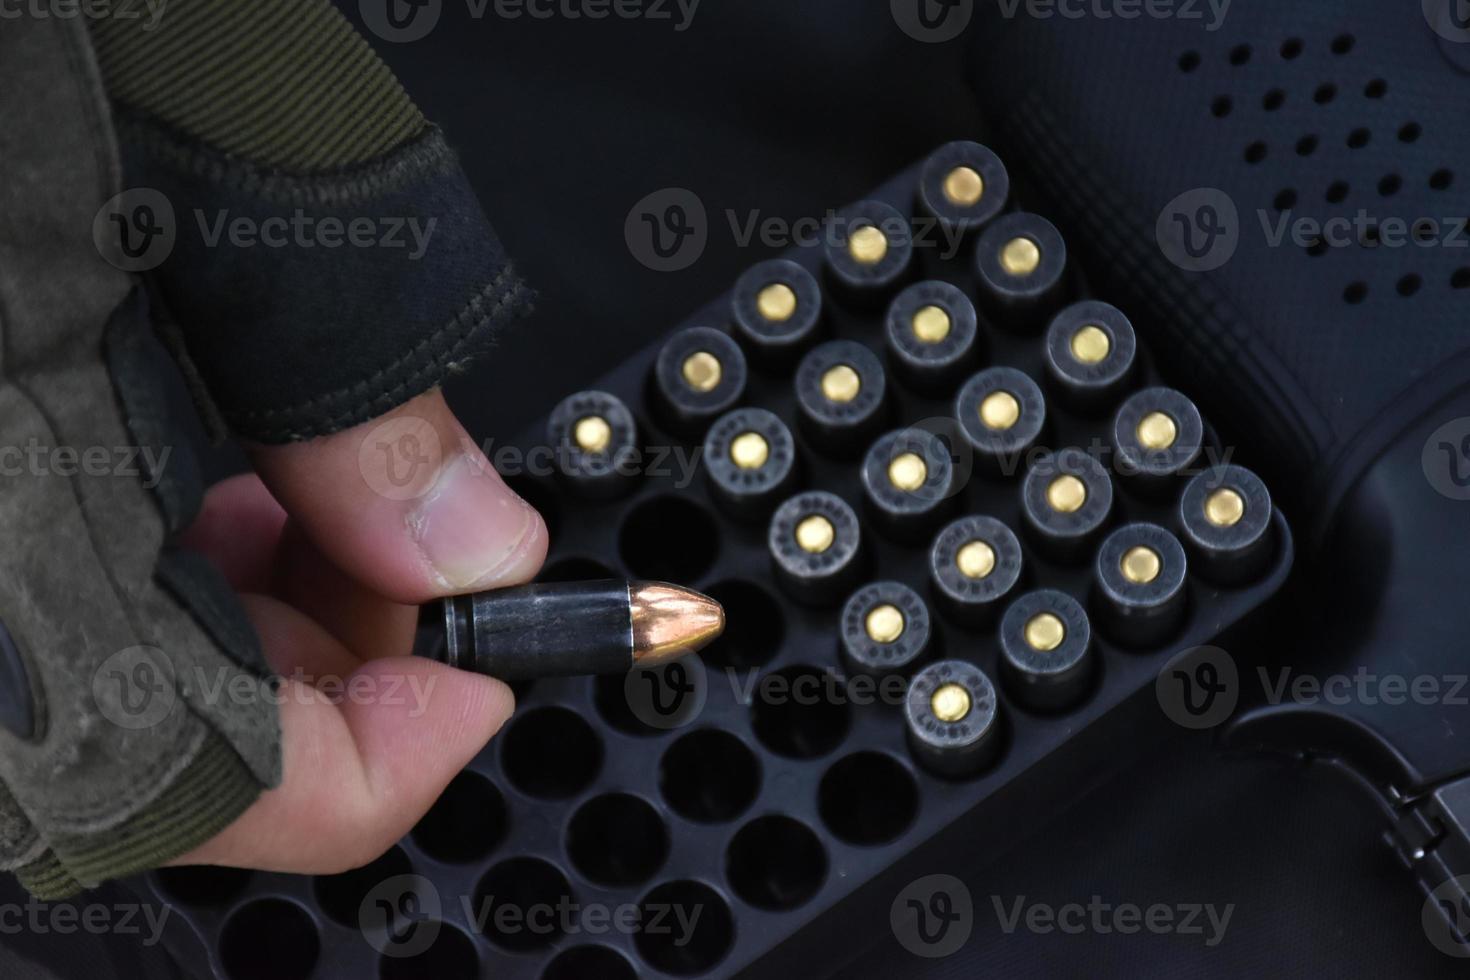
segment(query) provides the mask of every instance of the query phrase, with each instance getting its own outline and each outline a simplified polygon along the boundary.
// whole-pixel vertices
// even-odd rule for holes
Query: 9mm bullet
[[[743,397],[747,381],[747,367],[744,355],[733,339],[718,330],[706,327],[693,327],[678,332],[667,340],[657,358],[652,379],[654,399],[662,422],[672,431],[682,436],[702,438],[707,427],[715,418],[734,407]]]
[[[992,321],[1003,328],[1018,332],[1033,332],[1039,330],[1067,298],[1068,290],[1066,245],[1056,227],[1039,215],[1023,212],[1013,212],[996,219],[981,235],[976,245],[975,267],[981,290],[982,302],[988,307]]]
[[[776,579],[786,593],[798,602],[813,605],[833,604],[850,591],[861,576],[863,556],[860,524],[854,510],[838,496],[826,491],[809,491],[791,498],[777,508],[770,522],[767,543]]]
[[[917,190],[917,204],[920,213],[935,220],[947,234],[972,235],[1004,211],[1010,192],[1009,178],[1004,164],[994,152],[979,143],[957,140],[940,147],[923,163]]]
[[[993,764],[998,756],[1002,740],[1000,707],[994,685],[981,669],[965,660],[942,660],[925,667],[911,680],[905,701],[905,723],[907,743],[915,760],[927,770],[939,776],[956,779],[974,776]]]
[[[780,500],[788,496],[797,480],[798,463],[794,439],[784,423],[772,413],[762,408],[747,407],[727,413],[711,426],[704,445],[703,462],[713,497],[725,512],[739,520],[760,520],[766,517]]]
[[[752,362],[770,371],[789,370],[815,340],[820,330],[823,308],[822,291],[815,277],[799,264],[785,259],[772,259],[751,267],[737,281],[732,297],[732,315],[737,334],[750,350]]]
[[[626,405],[614,395],[599,391],[585,391],[571,395],[556,406],[548,420],[547,436],[559,475],[566,486],[578,496],[595,499],[612,498],[626,493],[636,485],[639,456],[636,422]]]
[[[844,665],[855,673],[876,677],[894,674],[907,674],[930,653],[932,634],[929,610],[921,597],[909,587],[897,581],[885,581],[866,585],[853,594],[845,603],[840,619],[840,646]]]

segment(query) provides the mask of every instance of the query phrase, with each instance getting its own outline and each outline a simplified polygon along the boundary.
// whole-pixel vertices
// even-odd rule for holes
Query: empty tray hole
[[[785,630],[781,607],[766,589],[752,583],[737,580],[719,583],[708,590],[709,595],[722,604],[726,612],[726,628],[724,633],[701,654],[706,665],[721,668],[750,668],[762,666],[771,660],[781,648]]]
[[[865,751],[847,756],[831,766],[821,780],[818,798],[821,817],[833,834],[845,842],[858,845],[874,845],[889,842],[904,832],[916,815],[918,804],[917,787],[910,772],[893,757],[879,752]]]
[[[295,902],[274,898],[257,900],[243,906],[224,923],[219,940],[220,962],[227,976],[235,980],[258,980],[267,976],[275,980],[303,980],[314,972],[320,953],[320,937],[309,913]]]
[[[1325,105],[1331,102],[1336,97],[1337,89],[1335,85],[1330,83],[1324,83],[1317,88],[1313,97],[1315,102],[1320,105]]]
[[[1422,278],[1416,274],[1408,274],[1401,278],[1397,283],[1396,288],[1399,295],[1406,298],[1411,297],[1419,291],[1422,285]]]
[[[1303,41],[1299,38],[1289,38],[1281,45],[1281,56],[1287,60],[1292,60],[1300,56],[1303,50]]]
[[[1372,99],[1381,99],[1386,95],[1388,88],[1386,80],[1379,78],[1371,80],[1365,87],[1364,92],[1365,97]]]
[[[1433,190],[1440,191],[1448,189],[1451,185],[1453,181],[1453,172],[1448,169],[1441,169],[1434,172],[1429,179],[1429,185]]]
[[[1261,141],[1256,141],[1248,145],[1244,153],[1244,158],[1247,163],[1254,164],[1259,163],[1265,159],[1267,155],[1267,145]]]
[[[763,744],[772,751],[791,758],[815,758],[829,753],[843,741],[850,725],[849,708],[839,676],[810,667],[793,666],[763,677],[756,685],[751,708],[752,729]]]
[[[375,860],[361,867],[337,874],[312,878],[312,886],[319,906],[331,919],[354,930],[360,927],[362,905],[374,888],[386,881],[412,872],[411,862],[401,847],[394,846]]]
[[[790,910],[805,904],[823,884],[827,873],[827,858],[819,839],[808,826],[788,816],[771,815],[758,818],[743,826],[732,840],[726,855],[726,874],[732,888],[741,899],[755,907],[771,910]]]
[[[699,578],[714,562],[718,548],[718,532],[714,521],[705,509],[683,498],[668,496],[644,501],[628,515],[623,524],[621,534],[621,551],[625,564],[639,578],[687,583]]]
[[[1347,138],[1347,147],[1354,149],[1360,149],[1368,145],[1371,139],[1371,132],[1369,129],[1360,127],[1352,131]]]
[[[1470,267],[1463,267],[1458,269],[1452,274],[1450,282],[1452,288],[1459,290],[1470,288]]]
[[[1350,34],[1340,35],[1334,39],[1331,45],[1331,49],[1334,54],[1340,55],[1344,55],[1350,52],[1353,48],[1355,44],[1355,37]]]
[[[187,866],[157,869],[153,876],[160,891],[170,900],[184,906],[203,908],[223,908],[242,895],[254,874],[250,870],[216,866]]]
[[[449,863],[465,863],[478,860],[489,854],[505,836],[508,821],[505,802],[501,793],[487,778],[468,769],[457,774],[412,832],[412,838],[419,848],[432,858]]]
[[[1284,91],[1280,89],[1271,89],[1264,96],[1262,100],[1263,109],[1269,112],[1279,110],[1284,103],[1286,97]]]
[[[1326,254],[1329,248],[1328,243],[1325,238],[1317,237],[1310,244],[1305,247],[1305,251],[1308,256],[1315,257],[1320,257]]]
[[[461,930],[443,922],[436,922],[437,930],[427,947],[410,955],[393,955],[391,948],[379,958],[379,977],[383,980],[420,980],[427,977],[436,980],[475,980],[479,975],[479,958],[473,941]],[[432,924],[420,921],[416,927],[422,929]]]
[[[1230,114],[1233,105],[1230,97],[1221,95],[1214,99],[1211,106],[1212,115],[1217,118],[1224,118]]]
[[[609,794],[592,799],[580,807],[572,817],[567,834],[567,851],[574,866],[590,880],[608,886],[628,885],[646,881],[661,867],[668,853],[669,837],[663,819],[649,803],[631,794]]]
[[[668,730],[648,724],[634,711],[629,699],[627,686],[630,678],[626,675],[602,675],[593,679],[593,694],[595,707],[604,721],[617,730],[626,734],[641,736],[652,736],[664,734]]]
[[[705,823],[729,821],[740,815],[757,796],[761,779],[759,763],[753,752],[735,735],[715,729],[702,729],[682,736],[665,753],[660,763],[659,783],[662,796],[674,811],[689,820]]]
[[[1281,211],[1287,211],[1294,207],[1297,202],[1297,192],[1293,189],[1288,188],[1280,191],[1276,196],[1273,203],[1276,210]]]
[[[578,557],[567,557],[559,560],[549,565],[538,574],[537,582],[568,582],[591,581],[617,578],[615,572],[606,565],[593,559]]]
[[[519,857],[504,861],[492,867],[481,879],[476,889],[474,912],[487,938],[503,948],[514,951],[526,951],[547,947],[561,936],[564,928],[564,910],[572,901],[570,884],[560,870],[545,860],[528,857]]]
[[[517,788],[532,796],[554,799],[574,796],[593,781],[601,767],[603,750],[600,739],[586,720],[577,713],[565,707],[541,707],[513,720],[509,730],[501,739],[502,767],[507,777]]]
[[[1335,204],[1342,203],[1347,197],[1350,192],[1350,186],[1344,181],[1339,180],[1333,182],[1328,188],[1325,194],[1325,198],[1327,202]]]
[[[1251,47],[1247,44],[1240,44],[1233,48],[1230,53],[1229,58],[1230,63],[1234,66],[1242,66],[1248,63],[1252,54]]]
[[[541,976],[541,980],[627,980],[637,980],[637,973],[625,956],[610,947],[587,945],[570,948],[560,953],[550,962]]]
[[[1368,288],[1367,284],[1361,281],[1355,281],[1347,286],[1344,292],[1344,300],[1351,305],[1357,305],[1361,303],[1366,299],[1368,292]]]
[[[1198,52],[1191,50],[1183,53],[1180,57],[1178,63],[1180,70],[1185,73],[1191,73],[1199,67],[1201,58]]]
[[[1307,157],[1314,153],[1319,143],[1319,138],[1314,135],[1306,135],[1299,139],[1296,145],[1295,150],[1298,156]]]
[[[692,975],[709,971],[726,956],[734,940],[734,923],[728,904],[713,888],[690,879],[664,883],[648,893],[640,904],[640,923],[634,941],[642,957],[657,969],[676,975]]]
[[[1387,197],[1395,195],[1401,188],[1402,184],[1402,180],[1400,176],[1396,174],[1390,174],[1383,177],[1378,184],[1378,191],[1381,196]]]
[[[1422,128],[1417,122],[1410,122],[1401,127],[1398,133],[1398,138],[1402,143],[1411,144],[1417,141],[1420,137],[1422,133]]]

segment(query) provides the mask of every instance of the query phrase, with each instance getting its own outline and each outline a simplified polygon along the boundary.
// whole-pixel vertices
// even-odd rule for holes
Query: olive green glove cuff
[[[186,441],[173,434],[148,358],[162,353],[151,333],[144,300],[129,276],[105,263],[93,238],[94,220],[118,188],[118,163],[106,104],[82,24],[74,19],[20,18],[0,32],[0,90],[17,95],[0,103],[0,408],[0,522],[7,534],[0,556],[0,689],[0,868],[15,870],[39,894],[56,897],[115,875],[162,863],[214,835],[281,777],[280,733],[274,688],[253,631],[223,579],[200,559],[172,547],[173,535],[191,520],[202,488]]]

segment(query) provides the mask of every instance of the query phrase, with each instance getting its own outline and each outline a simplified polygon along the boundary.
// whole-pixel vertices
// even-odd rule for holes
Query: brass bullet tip
[[[629,587],[634,665],[642,667],[654,666],[699,650],[722,634],[725,626],[725,614],[722,606],[711,598],[697,592],[671,584],[655,582],[633,582]]]

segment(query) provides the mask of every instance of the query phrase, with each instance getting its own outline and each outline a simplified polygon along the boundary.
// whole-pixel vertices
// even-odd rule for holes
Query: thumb
[[[402,603],[420,603],[439,596],[523,583],[533,577],[544,560],[548,542],[545,524],[539,514],[503,482],[436,389],[417,397],[373,421],[344,431],[295,444],[250,447],[251,460],[264,483],[313,544],[338,567],[383,597]]]

